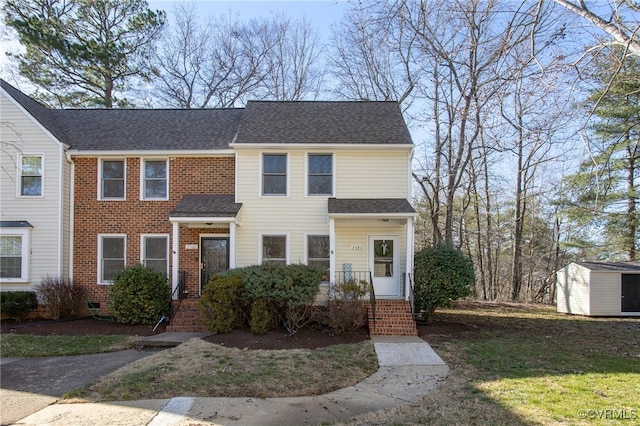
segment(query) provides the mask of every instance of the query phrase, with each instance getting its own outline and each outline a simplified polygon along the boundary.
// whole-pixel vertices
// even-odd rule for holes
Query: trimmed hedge
[[[221,332],[229,331],[229,322],[223,313],[225,309],[216,299],[222,297],[231,302],[232,317],[244,324],[248,323],[253,333],[264,334],[273,326],[283,325],[291,335],[304,325],[311,319],[311,308],[320,289],[320,283],[323,273],[321,269],[304,265],[284,265],[272,263],[263,264],[230,270],[216,276],[205,286],[199,307],[203,321],[211,330]],[[240,281],[241,285],[236,292],[235,297],[230,297],[223,289],[232,277]]]

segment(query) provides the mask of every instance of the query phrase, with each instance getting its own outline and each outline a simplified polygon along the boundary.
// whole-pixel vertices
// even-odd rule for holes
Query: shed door
[[[621,312],[640,312],[640,274],[622,274],[622,293]]]

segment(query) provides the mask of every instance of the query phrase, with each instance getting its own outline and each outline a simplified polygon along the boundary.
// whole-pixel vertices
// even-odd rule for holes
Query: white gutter
[[[154,150],[97,150],[93,151],[87,150],[69,150],[68,154],[74,157],[106,157],[110,156],[114,157],[119,156],[142,157],[149,157],[153,156],[164,157],[204,157],[227,156],[233,156],[236,152],[230,149],[218,150],[213,149],[211,150],[186,150],[182,151]]]
[[[413,150],[414,146],[413,144],[393,144],[343,143],[267,143],[238,143],[232,142],[229,146],[234,149],[241,149],[245,148],[250,149],[281,149],[285,150],[294,148],[297,149],[318,149],[322,150],[333,149],[384,149],[395,150],[404,148],[405,149]]]

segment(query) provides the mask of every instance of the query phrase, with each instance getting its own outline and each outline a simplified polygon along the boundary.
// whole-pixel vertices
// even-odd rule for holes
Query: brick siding
[[[235,186],[235,158],[231,156],[201,158],[171,157],[169,161],[169,201],[140,200],[140,163],[145,157],[126,157],[126,200],[98,200],[98,183],[99,158],[75,157],[74,244],[74,282],[86,288],[90,300],[106,306],[109,285],[98,284],[98,234],[126,234],[126,265],[141,263],[140,234],[169,234],[169,248],[172,248],[172,225],[169,221],[169,214],[186,194],[210,194],[233,195]],[[199,234],[229,233],[227,229],[208,229],[180,228],[180,270],[186,270],[189,294],[197,295],[199,282],[199,250],[185,250],[185,244],[199,244]],[[171,277],[171,254],[169,254],[170,271]]]

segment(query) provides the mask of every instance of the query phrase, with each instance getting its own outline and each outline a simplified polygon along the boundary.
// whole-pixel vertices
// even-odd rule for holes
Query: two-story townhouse
[[[249,102],[243,115],[237,136],[231,145],[236,152],[236,201],[241,204],[242,226],[237,229],[237,259],[239,266],[267,261],[315,264],[327,269],[327,281],[334,283],[351,279],[372,280],[377,298],[402,298],[408,294],[407,274],[412,272],[414,221],[416,213],[409,202],[411,195],[410,167],[413,150],[413,144],[397,103],[389,102]]]
[[[67,278],[71,267],[69,236],[71,231],[70,196],[71,162],[66,153],[68,145],[64,142],[66,138],[51,111],[4,81],[0,81],[0,291],[30,290],[46,276]]]
[[[64,239],[69,242],[70,274],[76,283],[86,288],[93,302],[107,302],[109,285],[114,275],[129,264],[144,263],[168,275],[175,298],[197,300],[203,287],[214,273],[230,268],[269,262],[313,264],[327,269],[324,296],[332,283],[360,279],[372,283],[377,298],[402,302],[401,310],[407,311],[404,301],[410,297],[409,278],[413,262],[413,225],[416,213],[409,203],[411,195],[410,165],[414,147],[397,102],[269,102],[249,101],[246,108],[215,110],[50,110],[38,104],[51,120],[43,124],[44,130],[54,131],[70,165],[69,178],[60,185],[69,188],[68,206],[70,225]],[[182,303],[193,309],[194,303]]]
[[[228,242],[238,208],[234,200],[235,178],[235,154],[229,147],[238,125],[243,110],[120,110],[83,110],[65,111],[59,119],[72,147],[69,152],[74,164],[74,201],[73,205],[74,227],[74,281],[87,288],[92,301],[99,303],[107,301],[109,286],[114,275],[128,265],[140,263],[154,268],[177,281],[179,276],[185,281],[187,292],[194,297],[200,292],[201,273],[204,265],[211,269],[212,241]],[[204,271],[209,274],[235,266],[229,256],[229,249],[225,246],[225,252],[216,252],[217,269]],[[193,211],[202,208],[204,215]]]

